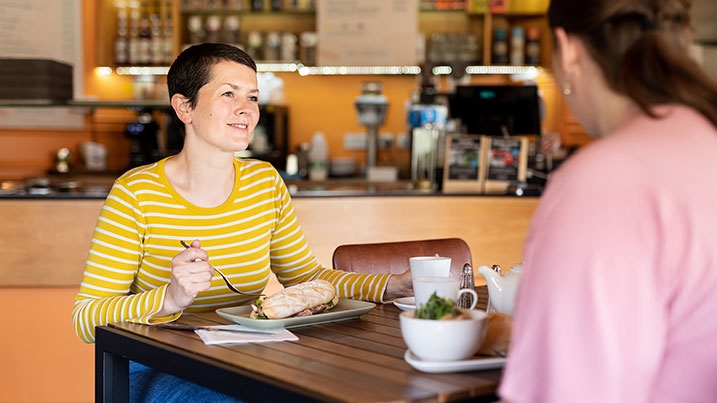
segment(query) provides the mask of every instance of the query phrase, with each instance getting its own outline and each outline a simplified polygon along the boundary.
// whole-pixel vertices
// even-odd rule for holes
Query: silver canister
[[[474,283],[474,275],[472,266],[468,263],[465,263],[461,272],[460,277],[460,289],[468,289],[475,290]],[[458,299],[456,303],[456,307],[459,308],[466,309],[470,308],[473,302],[472,300],[473,296],[468,293],[463,293]]]

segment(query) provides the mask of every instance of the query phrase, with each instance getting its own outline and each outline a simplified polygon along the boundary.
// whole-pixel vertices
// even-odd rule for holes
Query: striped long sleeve
[[[236,180],[233,192],[226,202],[217,207],[205,208],[192,205],[174,190],[164,174],[165,159],[153,164],[131,170],[116,180],[103,206],[93,235],[80,289],[75,298],[73,319],[77,337],[86,342],[94,342],[95,327],[112,322],[158,323],[175,320],[182,312],[166,317],[156,317],[162,306],[167,285],[171,278],[171,259],[183,249],[179,240],[191,241],[198,238],[210,257],[210,262],[224,273],[235,286],[243,291],[257,293],[265,288],[273,271],[281,284],[287,286],[319,278],[326,279],[334,284],[340,297],[380,302],[390,275],[348,273],[322,267],[311,252],[296,218],[288,191],[282,179],[269,163],[252,160],[235,160]],[[219,276],[215,275],[209,289],[199,294],[187,312],[211,311],[221,307],[245,304],[254,299],[230,292]]]

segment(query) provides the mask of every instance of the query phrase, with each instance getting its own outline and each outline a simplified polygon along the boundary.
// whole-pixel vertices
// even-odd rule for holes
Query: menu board
[[[515,137],[492,137],[487,140],[486,149],[486,175],[484,189],[486,193],[504,193],[508,186],[514,182],[522,182],[526,180],[527,166],[528,139],[525,137],[513,136]]]
[[[444,178],[443,176],[443,193],[481,193],[483,190],[483,184],[485,175],[484,150],[486,140],[486,136],[472,135],[446,135]]]
[[[84,79],[82,23],[82,9],[81,0],[0,0],[0,25],[3,39],[0,43],[0,58],[49,59],[67,63],[73,65],[73,92],[76,98],[84,93],[83,86]],[[0,128],[55,128],[82,129],[85,117],[69,108],[0,108]]]
[[[317,53],[317,65],[322,66],[374,66],[415,65],[417,61],[416,53],[418,33],[418,0],[330,0],[332,1],[317,1],[317,29],[319,39]]]

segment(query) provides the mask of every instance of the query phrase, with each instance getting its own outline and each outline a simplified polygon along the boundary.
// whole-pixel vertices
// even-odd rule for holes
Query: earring
[[[571,83],[572,79],[572,74],[566,74],[565,78],[563,82],[563,86],[562,91],[563,95],[568,96],[572,95],[572,87]]]

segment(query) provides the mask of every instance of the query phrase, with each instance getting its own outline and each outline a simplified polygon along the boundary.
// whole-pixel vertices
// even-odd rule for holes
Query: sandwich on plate
[[[256,319],[279,319],[312,315],[323,312],[333,307],[337,304],[339,299],[336,293],[335,287],[327,281],[323,280],[315,280],[288,287],[266,298],[256,300],[252,306],[252,310],[250,317]]]

